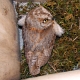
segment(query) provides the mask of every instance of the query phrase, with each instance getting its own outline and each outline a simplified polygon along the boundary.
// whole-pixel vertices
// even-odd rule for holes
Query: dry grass
[[[54,73],[58,72],[71,71],[69,70],[79,69],[80,67],[80,0],[48,0],[50,1],[44,4],[41,4],[50,11],[58,23],[65,29],[65,33],[64,34],[61,38],[57,37],[54,48],[53,48],[51,57],[50,58],[47,64],[41,68],[41,71],[39,75],[36,76],[40,76],[42,75]],[[29,72],[28,68],[24,54],[24,53],[23,49],[21,53],[22,53],[21,69],[21,78],[23,78],[34,77],[30,75]],[[23,14],[27,11],[29,11],[25,9],[28,8],[29,8],[29,6],[33,4],[29,3],[29,5],[25,7],[24,7],[22,11],[18,11],[19,14]]]

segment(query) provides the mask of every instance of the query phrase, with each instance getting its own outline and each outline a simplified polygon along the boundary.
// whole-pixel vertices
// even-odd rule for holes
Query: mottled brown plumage
[[[25,50],[25,54],[29,68],[30,74],[32,75],[36,75],[40,73],[40,67],[47,63],[47,61],[48,61],[51,54],[52,48],[53,48],[56,36],[57,35],[61,36],[62,33],[63,35],[63,29],[54,21],[56,20],[52,20],[52,16],[49,11],[48,11],[44,8],[41,6],[38,7],[32,10],[28,13],[26,17],[24,26],[23,27],[23,37]]]

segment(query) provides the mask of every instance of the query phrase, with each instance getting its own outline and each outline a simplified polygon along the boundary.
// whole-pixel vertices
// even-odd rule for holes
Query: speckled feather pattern
[[[56,32],[58,30],[54,30],[57,28],[53,28],[56,27],[57,24],[58,26],[61,30],[60,31],[62,31],[62,33],[60,32],[60,34],[64,34],[63,33],[63,29],[53,20],[52,21],[52,16],[49,11],[48,11],[44,8],[41,6],[38,7],[30,11],[27,15],[25,21],[25,23],[22,30],[23,30],[23,38],[25,51],[25,55],[29,68],[30,74],[32,75],[36,75],[40,73],[40,68],[46,64],[49,59],[49,58],[51,54],[51,52],[53,48],[56,36]],[[55,23],[55,26],[54,25]],[[57,32],[58,33],[59,31]]]

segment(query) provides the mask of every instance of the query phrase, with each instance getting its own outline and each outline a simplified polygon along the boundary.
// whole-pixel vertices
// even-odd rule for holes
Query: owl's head
[[[64,32],[62,28],[58,25],[56,21],[52,19],[53,17],[49,11],[43,7],[41,6],[37,7],[36,8],[31,10],[27,15],[26,17],[24,16],[20,21],[19,19],[18,24],[24,25],[26,23],[28,24],[26,25],[28,29],[29,28],[33,28],[39,30],[43,30],[48,28],[52,26],[53,26],[53,29],[56,35],[61,36]],[[24,22],[25,20],[25,23]],[[22,23],[23,24],[21,24],[21,23]]]
[[[29,12],[26,19],[26,22],[31,24],[31,27],[33,27],[39,30],[42,30],[48,28],[51,24],[52,26],[53,21],[52,20],[52,16],[50,12],[43,7],[42,6],[38,6],[40,7],[37,7]]]

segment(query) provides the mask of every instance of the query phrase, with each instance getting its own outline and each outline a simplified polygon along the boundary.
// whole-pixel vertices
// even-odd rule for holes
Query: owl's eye
[[[46,22],[50,19],[47,18],[46,17],[43,21],[44,24]]]

